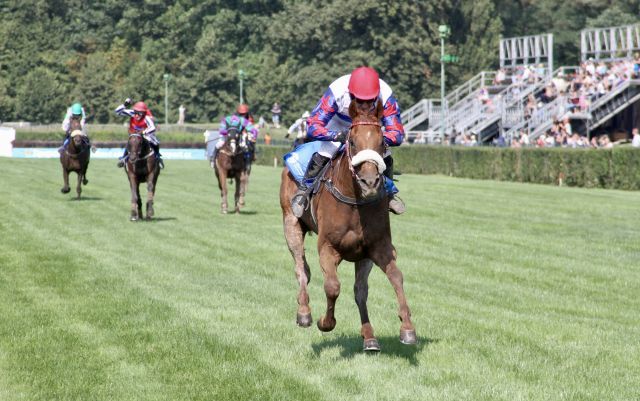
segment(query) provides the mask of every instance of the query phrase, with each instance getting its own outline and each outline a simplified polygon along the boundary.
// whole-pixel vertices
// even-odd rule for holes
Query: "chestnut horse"
[[[131,221],[137,221],[143,217],[142,208],[142,203],[139,188],[139,183],[147,182],[146,220],[151,220],[154,215],[154,210],[153,205],[156,185],[160,171],[159,161],[149,143],[147,139],[141,134],[134,133],[129,135],[127,146],[128,158],[125,166],[125,170],[130,184],[131,196]]]
[[[60,160],[62,167],[64,184],[60,191],[65,194],[70,192],[69,181],[69,173],[74,171],[77,175],[77,185],[76,187],[77,199],[80,199],[82,190],[81,185],[87,185],[88,181],[86,174],[90,158],[90,144],[87,137],[82,131],[78,120],[72,118],[70,128],[71,134],[68,145],[60,152]]]
[[[379,351],[380,347],[374,333],[367,311],[368,279],[374,262],[385,273],[396,293],[401,323],[400,332],[400,341],[405,344],[417,344],[417,339],[403,287],[403,276],[396,264],[396,251],[392,244],[388,208],[388,198],[384,188],[383,173],[385,166],[382,155],[385,147],[380,121],[382,117],[383,107],[381,102],[352,100],[348,111],[353,122],[347,137],[346,150],[336,157],[318,179],[320,183],[307,211],[299,220],[291,212],[291,200],[297,189],[297,183],[286,167],[283,172],[280,193],[280,202],[283,214],[284,234],[295,263],[295,272],[299,285],[297,319],[297,324],[303,327],[310,327],[312,320],[307,288],[310,280],[310,270],[305,256],[304,245],[305,235],[310,231],[317,233],[317,244],[321,267],[324,277],[324,286],[327,302],[326,314],[318,320],[317,325],[321,331],[331,331],[337,325],[334,314],[336,301],[340,293],[340,284],[337,274],[338,265],[343,259],[355,263],[355,300],[359,310],[365,351]]]
[[[248,179],[247,164],[245,157],[245,151],[240,144],[240,132],[234,127],[228,129],[227,137],[223,146],[217,151],[214,170],[216,175],[221,193],[221,212],[225,215],[228,211],[228,203],[227,192],[228,194],[227,180],[235,179],[234,212],[239,213],[240,209],[245,203],[244,198]]]

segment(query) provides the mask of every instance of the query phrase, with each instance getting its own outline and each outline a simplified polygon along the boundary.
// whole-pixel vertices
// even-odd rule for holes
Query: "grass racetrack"
[[[0,159],[0,400],[635,400],[640,399],[640,193],[458,179],[436,176],[401,175],[398,184],[409,211],[404,216],[391,216],[394,241],[420,345],[400,345],[396,299],[391,286],[378,268],[371,273],[368,310],[383,352],[373,355],[363,354],[358,313],[353,297],[353,265],[341,264],[342,292],[337,304],[337,328],[323,335],[314,325],[306,330],[295,326],[297,284],[283,236],[278,198],[280,168],[256,166],[252,172],[246,207],[241,215],[220,215],[218,186],[207,162],[167,161],[158,183],[155,221],[129,223],[129,182],[114,160],[91,160],[82,201],[75,201],[75,174],[71,174],[72,193],[63,195],[59,160]],[[307,239],[308,258],[312,269],[310,292],[314,321],[324,312],[325,301],[314,236]]]

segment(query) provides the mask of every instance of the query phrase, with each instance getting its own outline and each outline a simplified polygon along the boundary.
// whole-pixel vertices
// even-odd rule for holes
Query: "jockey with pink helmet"
[[[258,134],[258,130],[252,123],[250,119],[249,106],[246,104],[239,104],[236,109],[236,113],[224,117],[221,121],[219,131],[220,137],[216,145],[216,150],[220,149],[224,144],[228,135],[229,130],[237,130],[238,134],[247,133],[247,141],[241,140],[241,146],[247,148],[247,157],[252,157]]]
[[[131,103],[131,99],[127,98],[124,102],[116,108],[115,113],[120,116],[130,117],[129,126],[128,130],[129,134],[142,134],[149,142],[159,160],[161,168],[164,166],[160,153],[159,141],[155,135],[156,129],[154,118],[150,110],[144,102],[139,101],[134,104],[132,109],[128,109]],[[123,167],[127,156],[127,150],[125,149],[123,156],[119,158],[118,167]]]
[[[387,146],[399,146],[404,138],[404,128],[400,117],[401,111],[389,85],[381,79],[374,68],[363,66],[355,69],[349,74],[336,79],[325,92],[308,119],[307,139],[323,141],[319,151],[313,155],[310,161],[300,188],[292,200],[292,211],[297,217],[301,217],[308,204],[309,185],[329,160],[333,158],[344,142],[351,125],[351,119],[349,115],[349,106],[352,100],[371,101],[377,99],[382,102],[384,109],[381,123],[384,128],[384,139]],[[397,215],[405,212],[405,206],[401,199],[396,196],[397,190],[394,185],[392,190],[388,190],[390,198],[389,203],[390,210]],[[393,160],[388,148],[383,159],[387,167],[384,174],[392,185],[393,172]]]

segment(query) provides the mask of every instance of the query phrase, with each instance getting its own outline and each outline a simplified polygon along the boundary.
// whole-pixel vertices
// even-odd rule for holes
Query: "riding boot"
[[[125,149],[123,154],[119,159],[118,164],[117,162],[117,167],[120,168],[124,167],[126,159],[128,154],[128,150],[126,149]]]
[[[160,154],[159,145],[160,144],[151,144],[151,146],[153,149],[160,168],[160,169],[164,169],[164,164],[162,159],[162,155]]]
[[[325,165],[330,159],[321,155],[318,153],[314,153],[309,163],[300,187],[292,198],[291,205],[294,216],[300,218],[308,206],[309,197],[316,177]]]
[[[397,193],[390,193],[389,196],[389,210],[393,213],[397,215],[404,213],[406,211],[406,207],[403,201],[397,195]],[[386,168],[383,174],[388,180],[393,180],[393,159],[390,154],[389,156],[385,157],[384,160]]]
[[[58,152],[61,153],[65,150],[67,144],[68,144],[70,137],[70,133],[67,133],[63,141],[63,142],[62,146],[58,148]]]

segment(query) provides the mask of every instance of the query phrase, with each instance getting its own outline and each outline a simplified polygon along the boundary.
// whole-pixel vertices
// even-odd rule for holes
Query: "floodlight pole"
[[[242,104],[244,103],[243,98],[243,85],[244,71],[241,69],[239,69],[238,72],[239,78],[240,96],[240,104]]]
[[[165,125],[168,125],[168,83],[171,77],[171,75],[166,73],[163,75],[163,79],[165,83]]]
[[[441,140],[444,140],[445,132],[445,126],[447,122],[447,108],[445,104],[445,39],[449,36],[450,32],[450,28],[446,25],[440,25],[438,29],[439,30],[441,46],[441,99],[442,121],[440,131]]]

